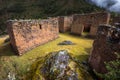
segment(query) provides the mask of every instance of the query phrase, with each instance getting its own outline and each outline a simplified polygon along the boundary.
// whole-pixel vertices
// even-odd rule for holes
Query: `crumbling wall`
[[[85,14],[79,14],[73,15],[73,24],[71,29],[71,33],[76,34],[82,35],[82,34],[84,30],[85,29],[89,29],[90,27],[90,30],[89,35],[94,36],[96,35],[97,29],[99,24],[109,24],[110,14],[105,12],[101,13],[97,13]]]
[[[58,38],[59,29],[58,28],[58,23],[57,19],[46,19],[44,20],[12,20],[8,21],[7,25],[8,29],[9,37],[10,35],[10,40],[11,44],[16,52],[20,55],[31,49],[36,47],[40,45],[48,42],[57,38]]]
[[[66,32],[71,30],[72,23],[73,17],[71,16],[60,16],[58,17],[59,25],[59,31],[62,32]]]
[[[108,62],[112,60],[115,60],[116,58],[115,52],[116,53],[120,53],[120,26],[116,28],[117,27],[114,27],[106,25],[102,25],[100,26],[99,27],[97,32],[97,36],[95,40],[94,41],[93,45],[93,49],[89,59],[90,66],[94,69],[95,69],[95,71],[102,73],[106,73],[107,71],[105,67],[105,66],[104,62]]]

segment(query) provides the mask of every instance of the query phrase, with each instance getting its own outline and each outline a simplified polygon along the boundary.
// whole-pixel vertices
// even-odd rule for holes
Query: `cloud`
[[[89,1],[95,4],[100,7],[106,8],[106,9],[111,11],[120,13],[120,0],[86,0]]]

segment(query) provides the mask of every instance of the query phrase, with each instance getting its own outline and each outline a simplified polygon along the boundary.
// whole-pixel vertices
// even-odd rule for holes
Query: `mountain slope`
[[[32,19],[32,18],[36,19],[41,18],[45,18],[49,16],[67,15],[68,15],[76,13],[87,13],[96,11],[100,11],[104,9],[99,8],[94,5],[90,4],[84,0],[0,0],[0,29],[4,30],[6,26],[5,25],[5,21],[9,19]]]

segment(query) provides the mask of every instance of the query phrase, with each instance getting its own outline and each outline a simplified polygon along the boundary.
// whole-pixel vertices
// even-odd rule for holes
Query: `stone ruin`
[[[33,48],[37,46],[45,43],[51,40],[57,39],[59,31],[62,32],[72,31],[71,32],[71,33],[76,34],[82,35],[83,31],[88,31],[89,33],[89,35],[94,36],[96,35],[97,27],[99,24],[108,24],[109,22],[110,14],[105,12],[101,12],[103,13],[97,13],[85,14],[83,15],[81,14],[69,16],[60,16],[56,18],[51,18],[39,20],[10,20],[7,22],[9,37],[10,35],[10,41],[15,51],[20,55]]]
[[[90,37],[91,36],[95,36],[98,28],[99,23],[100,24],[109,24],[110,16],[110,14],[105,12],[100,12],[102,13],[98,13],[84,14],[79,14],[73,15],[73,21],[71,29],[71,33],[75,34],[82,35],[83,31],[88,32],[89,32]]]
[[[96,72],[102,73],[106,73],[107,71],[105,67],[105,66],[104,62],[108,62],[112,60],[115,60],[117,56],[116,55],[115,53],[118,53],[119,55],[120,51],[120,25],[118,26],[119,25],[115,26],[105,25],[100,25],[97,32],[97,36],[93,44],[93,49],[91,55],[89,59],[90,66],[94,69],[95,69]]]
[[[116,23],[120,23],[120,17],[113,17],[111,21],[111,25],[114,25]]]
[[[90,36],[95,36],[97,31],[97,29],[100,23],[101,24],[109,24],[110,18],[110,14],[106,12],[100,12],[98,13],[83,14],[77,14],[69,16],[60,16],[58,17],[59,29],[60,32],[64,32],[71,31],[72,34],[75,34],[82,35],[83,32],[88,32]]]
[[[9,20],[7,23],[8,32],[10,37],[10,40],[11,44],[17,54],[18,53],[20,55],[21,55],[26,52],[30,50],[31,50],[31,49],[43,44],[55,39],[58,38],[59,31],[58,24],[58,20],[55,18],[52,19],[51,17],[50,19],[36,20]]]
[[[71,16],[60,16],[58,17],[59,27],[59,31],[62,32],[66,32],[71,30],[71,28],[73,20],[72,21],[73,17]]]

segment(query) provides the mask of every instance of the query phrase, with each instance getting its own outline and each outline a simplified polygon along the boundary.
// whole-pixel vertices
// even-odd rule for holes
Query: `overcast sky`
[[[98,6],[105,8],[108,10],[120,13],[120,0],[87,0],[90,1],[97,5]]]

